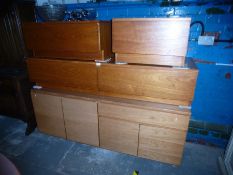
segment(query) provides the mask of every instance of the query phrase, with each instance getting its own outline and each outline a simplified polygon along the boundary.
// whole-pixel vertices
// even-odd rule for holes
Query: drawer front
[[[72,61],[59,60],[39,59],[31,58],[27,60],[27,63],[30,80],[45,88],[49,88],[53,89],[82,92],[86,92],[97,93],[97,72],[95,63],[86,62]]]
[[[189,122],[189,116],[182,115],[178,114],[164,112],[151,110],[142,109],[134,107],[125,106],[121,105],[100,102],[98,106],[98,109],[99,115],[103,116],[107,116],[111,118],[126,120],[143,124],[157,125],[166,127],[179,129],[183,130],[187,130]]]
[[[61,97],[38,93],[32,92],[31,97],[32,95],[32,100],[35,114],[38,127],[40,131],[53,135],[61,137],[66,138],[63,116],[61,101]]]
[[[26,45],[27,48],[33,50],[34,56],[39,57],[69,58],[78,59],[89,60],[95,58],[101,58],[102,54],[100,46],[100,35],[99,26],[98,22],[74,22],[76,23],[59,22],[55,23],[51,22],[44,23],[24,23],[23,28],[23,32]]]
[[[102,95],[132,99],[147,101],[162,103],[177,105],[188,105],[191,103],[194,93],[195,84],[198,71],[191,69],[178,69],[166,67],[147,66],[127,65],[120,65],[107,64],[99,66],[101,67],[98,70],[98,82],[99,90]]]
[[[156,160],[168,163],[176,164],[180,164],[181,158],[182,158],[183,150],[184,145],[186,136],[186,132],[184,131],[177,130],[158,127],[155,127],[140,125],[139,140],[138,156]]]
[[[63,109],[65,124],[67,136],[67,140],[68,139],[96,146],[99,146],[98,127],[97,105],[97,102],[78,99],[64,98],[62,98]]]
[[[152,64],[156,65],[173,66],[184,66],[185,62],[185,58],[184,56],[180,56],[162,55],[158,55],[140,54],[134,54],[120,53],[116,53],[115,55],[117,63],[118,62],[134,63],[141,64]]]
[[[137,156],[138,143],[138,139],[139,125],[137,124],[119,120],[112,119],[101,117],[99,117],[99,122],[100,142],[100,147],[125,153]]]

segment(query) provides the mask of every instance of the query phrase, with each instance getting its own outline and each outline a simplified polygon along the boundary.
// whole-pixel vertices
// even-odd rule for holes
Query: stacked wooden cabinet
[[[113,19],[111,27],[111,22],[92,21],[68,23],[26,23],[23,28],[26,43],[33,56],[27,60],[30,79],[43,89],[37,90],[32,90],[32,96],[34,108],[39,129],[43,132],[84,143],[137,156],[143,157],[177,165],[181,163],[190,114],[190,105],[193,97],[198,70],[190,61],[184,62],[187,49],[190,22],[190,18],[165,18],[139,19]],[[108,61],[112,56],[112,50],[115,54],[115,62]]]

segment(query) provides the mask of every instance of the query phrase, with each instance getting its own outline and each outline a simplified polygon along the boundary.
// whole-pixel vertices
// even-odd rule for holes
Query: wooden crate
[[[187,50],[191,18],[126,18],[124,19],[113,19],[112,23],[113,23],[112,35],[113,39],[113,50],[116,54],[116,60],[122,62],[134,63],[145,64],[152,64],[174,66],[183,66]]]
[[[107,58],[112,57],[111,40],[111,22],[95,21],[81,21],[79,22],[58,22],[30,23],[24,23],[22,28],[27,49],[33,52],[33,57],[47,57],[56,59],[57,58],[69,59],[84,60],[97,60],[95,59],[103,60]]]

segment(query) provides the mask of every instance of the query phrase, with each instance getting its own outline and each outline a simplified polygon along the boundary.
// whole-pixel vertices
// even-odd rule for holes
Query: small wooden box
[[[113,27],[112,31],[113,39],[113,50],[116,54],[116,60],[120,62],[147,64],[163,65],[172,66],[184,66],[185,59],[188,43],[189,32],[191,19],[189,18],[128,18],[126,19],[113,19]]]
[[[26,45],[26,48],[31,51],[35,57],[61,58],[65,59],[88,60],[103,60],[112,57],[111,38],[111,22],[95,21],[82,21],[80,22],[58,22],[30,23],[23,23],[23,32]]]

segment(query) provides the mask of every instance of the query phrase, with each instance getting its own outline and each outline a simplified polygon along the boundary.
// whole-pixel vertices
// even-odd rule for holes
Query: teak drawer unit
[[[193,97],[196,81],[198,70],[194,69],[185,69],[165,67],[155,66],[147,66],[129,65],[107,64],[102,64],[98,69],[98,84],[99,94],[109,96],[139,100],[178,105],[190,105]]]
[[[191,18],[128,18],[122,19],[113,19],[112,22],[113,51],[116,55],[116,60],[119,62],[146,64],[164,65],[171,66],[183,66],[185,63],[185,58],[187,50],[189,34]]]
[[[31,50],[34,57],[44,57],[69,59],[86,60],[97,60],[95,59],[103,60],[112,57],[111,38],[111,23],[104,21],[80,21],[78,22],[58,22],[28,23],[29,22],[23,23],[23,31],[26,47],[30,52]]]
[[[49,88],[54,89],[71,91],[82,92],[97,93],[98,88],[97,85],[97,71],[95,63],[91,62],[72,61],[64,60],[40,59],[42,58],[34,59],[36,58],[31,58],[27,60],[27,64],[29,75],[30,81],[34,82],[41,86],[45,88]]]
[[[179,165],[182,159],[184,145],[189,122],[190,111],[187,109],[182,109],[177,106],[132,100],[116,98],[96,96],[88,96],[83,94],[69,93],[47,90],[32,90],[32,97],[39,129],[43,132],[54,135],[63,137],[72,140],[112,150],[159,161]]]
[[[116,64],[102,64],[97,67],[95,63],[89,62],[74,61],[62,60],[40,59],[29,58],[27,62],[30,80],[43,87],[58,90],[62,90],[80,92],[99,95],[123,98],[147,101],[179,105],[190,105],[193,97],[198,70],[183,68],[185,69],[176,68],[153,66],[122,65]]]

